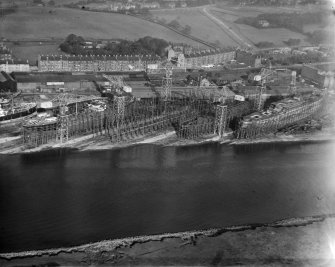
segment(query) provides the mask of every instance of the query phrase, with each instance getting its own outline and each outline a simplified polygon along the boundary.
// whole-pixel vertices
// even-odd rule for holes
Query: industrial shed
[[[97,86],[100,85],[106,85],[109,83],[107,79],[100,75],[88,74],[57,73],[12,73],[13,76],[17,83],[17,89],[23,92],[42,92],[47,93],[60,92],[64,91],[65,92],[96,92]]]

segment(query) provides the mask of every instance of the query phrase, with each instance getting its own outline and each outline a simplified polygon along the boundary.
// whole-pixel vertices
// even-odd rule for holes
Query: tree
[[[54,0],[50,0],[48,3],[49,6],[55,6],[55,4]]]
[[[33,0],[33,3],[36,4],[43,4],[42,0]]]
[[[167,25],[169,26],[176,29],[179,29],[181,26],[177,20],[173,20]]]
[[[184,34],[190,35],[191,33],[191,27],[188,25],[186,25],[182,31]]]

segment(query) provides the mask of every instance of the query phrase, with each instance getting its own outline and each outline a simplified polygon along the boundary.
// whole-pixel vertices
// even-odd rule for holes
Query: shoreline
[[[257,139],[245,139],[235,140],[231,142],[230,141],[230,145],[249,145],[253,144],[274,143],[279,143],[300,142],[306,142],[327,141],[334,141],[335,139],[335,130],[333,127],[332,129],[328,129],[325,131],[321,131],[315,134],[311,134],[305,133],[302,134],[284,135],[273,136],[265,137]]]
[[[320,215],[301,217],[297,217],[289,218],[268,223],[249,224],[241,225],[234,225],[220,228],[216,228],[204,230],[195,230],[172,233],[166,233],[150,235],[130,237],[94,242],[71,247],[64,247],[47,249],[15,252],[0,253],[0,258],[8,261],[16,259],[20,259],[45,256],[55,256],[61,253],[83,253],[103,251],[110,251],[120,249],[120,248],[131,247],[135,244],[140,244],[153,241],[162,241],[166,239],[180,239],[184,241],[191,241],[198,237],[204,236],[205,237],[215,237],[228,232],[239,232],[249,230],[254,230],[257,228],[278,228],[293,227],[306,226],[318,222],[322,222],[326,220],[335,218],[335,214],[323,214],[325,215]]]
[[[0,151],[0,155],[21,154],[25,154],[51,150],[62,148],[69,149],[74,149],[79,152],[88,151],[100,151],[127,147],[144,144],[149,144],[167,147],[173,146],[174,147],[181,147],[199,145],[211,143],[215,143],[231,145],[244,145],[261,144],[278,143],[301,142],[310,142],[335,141],[335,128],[328,128],[318,132],[287,135],[278,135],[270,136],[254,139],[230,139],[232,138],[221,139],[217,136],[212,135],[195,140],[187,139],[178,139],[176,136],[174,131],[169,131],[148,136],[143,136],[135,140],[131,140],[119,143],[111,143],[107,137],[95,134],[79,137],[62,144],[54,143],[46,144],[35,148],[23,150],[23,146],[20,146]],[[4,138],[0,138],[0,145],[6,142],[1,139],[8,139],[8,137]],[[15,140],[19,138],[17,137],[12,139]]]

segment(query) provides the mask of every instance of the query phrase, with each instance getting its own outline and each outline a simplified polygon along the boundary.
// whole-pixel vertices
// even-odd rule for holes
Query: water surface
[[[232,146],[213,144],[183,147],[162,147],[151,145],[143,145],[106,151],[82,152],[67,150],[58,150],[35,153],[31,154],[0,156],[0,252],[7,252],[78,245],[90,242],[131,236],[182,231],[251,223],[265,223],[285,218],[323,214],[335,212],[335,143],[324,142],[311,144],[274,144],[243,146]]]

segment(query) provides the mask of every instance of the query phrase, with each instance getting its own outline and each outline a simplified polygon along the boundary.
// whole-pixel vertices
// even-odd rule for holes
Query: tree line
[[[76,55],[82,54],[83,55],[154,55],[162,57],[166,57],[166,48],[170,45],[166,40],[160,39],[147,36],[134,41],[125,40],[121,40],[118,42],[111,42],[107,43],[104,47],[98,48],[94,45],[91,49],[86,47],[84,38],[80,36],[74,34],[70,34],[60,46],[61,50],[66,53]]]

